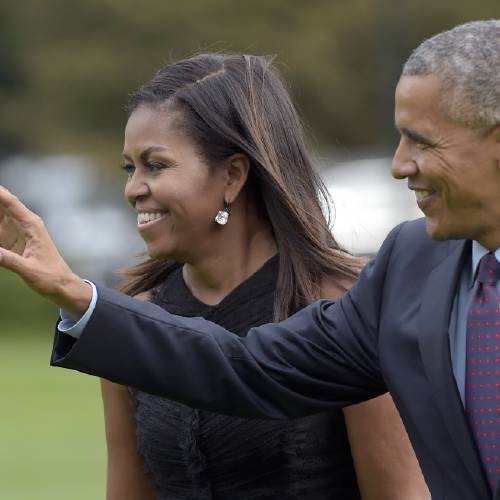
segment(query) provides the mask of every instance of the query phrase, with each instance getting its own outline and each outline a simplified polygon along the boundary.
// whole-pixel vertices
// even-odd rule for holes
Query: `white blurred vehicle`
[[[115,270],[131,263],[134,256],[144,249],[142,241],[136,232],[136,216],[134,210],[127,210],[126,202],[116,189],[103,185],[98,176],[96,168],[85,159],[73,156],[52,156],[39,159],[33,159],[26,157],[15,157],[3,162],[0,166],[0,183],[12,191],[26,204],[43,218],[58,248],[79,274],[90,279],[109,283],[113,282],[113,274]]]
[[[323,178],[333,200],[332,221],[332,229],[338,241],[353,253],[366,255],[376,253],[385,237],[392,228],[402,221],[414,219],[423,216],[417,206],[413,193],[408,190],[406,181],[393,179],[390,174],[391,158],[377,158],[335,163],[327,166],[323,172]]]
[[[136,231],[136,216],[133,210],[128,210],[120,189],[110,185],[103,185],[94,166],[81,157],[69,156],[52,156],[39,159],[15,157],[0,163],[0,182],[13,192],[43,218],[58,248],[79,274],[90,279],[111,283],[114,270],[134,262],[133,257],[144,250],[144,245]],[[405,181],[395,181],[390,174],[390,158],[380,158],[324,164],[322,174],[334,203],[332,228],[337,239],[349,250],[357,254],[374,254],[390,229],[402,221],[419,217],[420,213]]]

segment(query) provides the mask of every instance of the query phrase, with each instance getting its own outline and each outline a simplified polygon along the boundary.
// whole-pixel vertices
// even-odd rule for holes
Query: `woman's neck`
[[[224,235],[224,239],[218,247],[220,251],[215,251],[183,266],[183,277],[186,285],[197,299],[204,303],[211,305],[218,304],[233,290],[254,273],[277,252],[276,244],[269,225],[265,224],[253,231],[236,230],[231,234]]]

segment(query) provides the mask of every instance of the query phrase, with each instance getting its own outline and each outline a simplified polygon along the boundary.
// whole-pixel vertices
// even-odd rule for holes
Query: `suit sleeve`
[[[140,301],[106,288],[99,288],[97,305],[91,318],[78,340],[56,331],[51,364],[84,372],[184,403],[191,406],[236,416],[268,418],[293,418],[341,407],[374,397],[387,391],[378,364],[378,320],[387,265],[399,227],[388,236],[375,260],[366,266],[357,284],[339,302],[319,301],[303,309],[283,322],[252,328],[246,337],[241,338],[202,318],[189,318],[173,315],[158,306]]]

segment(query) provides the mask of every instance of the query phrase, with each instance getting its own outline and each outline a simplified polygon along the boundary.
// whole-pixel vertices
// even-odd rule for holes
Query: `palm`
[[[11,270],[17,274],[36,292],[52,301],[72,314],[76,319],[80,318],[88,307],[92,297],[92,290],[68,266],[57,250],[41,218],[32,212],[7,190],[0,185],[0,267]]]
[[[0,247],[11,251],[22,256],[26,249],[26,235],[18,223],[11,217],[5,214],[0,214]]]
[[[74,275],[60,255],[52,241],[41,218],[32,212],[26,207],[14,196],[5,189],[0,186],[0,249],[4,249],[0,265],[15,272],[36,292],[49,298],[57,294],[60,284]]]

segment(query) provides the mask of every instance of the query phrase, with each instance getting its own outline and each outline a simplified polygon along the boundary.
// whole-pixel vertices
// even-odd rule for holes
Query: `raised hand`
[[[22,230],[18,226],[14,219],[0,210],[0,247],[7,249],[19,255],[23,254],[25,246],[25,241]]]
[[[84,282],[69,268],[52,241],[43,221],[39,216],[32,212],[16,197],[6,189],[0,186],[0,267],[8,269],[19,275],[31,289],[65,309],[76,318],[80,317],[88,307],[92,294],[90,286]]]

